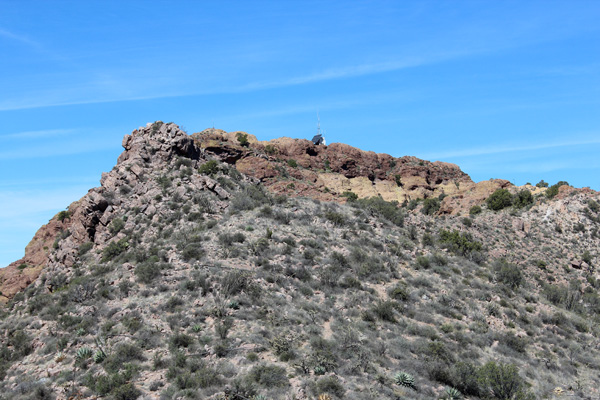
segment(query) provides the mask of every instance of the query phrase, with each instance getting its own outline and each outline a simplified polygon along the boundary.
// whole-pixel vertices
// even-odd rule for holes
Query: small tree
[[[559,182],[549,187],[547,191],[546,192],[546,196],[551,199],[557,195],[560,187],[565,185],[567,186],[569,185],[568,182],[564,181],[559,181]]]
[[[489,209],[496,211],[501,210],[512,205],[513,198],[510,192],[506,189],[497,189],[486,201]]]
[[[248,135],[244,133],[240,132],[239,131],[236,135],[236,137],[241,146],[246,147],[248,147],[250,143],[249,143],[248,139]]]
[[[500,400],[523,400],[534,399],[534,396],[526,391],[525,386],[525,381],[519,376],[518,369],[515,365],[511,364],[497,363],[491,360],[479,369],[479,382],[484,392],[488,392],[491,396]]]
[[[425,199],[424,204],[421,210],[422,213],[426,215],[432,215],[436,213],[440,208],[441,204],[441,202],[439,198],[427,198],[429,199]]]
[[[513,202],[514,206],[518,208],[522,208],[527,206],[531,204],[533,204],[534,200],[532,195],[530,191],[526,189],[524,189],[520,191],[514,196]]]

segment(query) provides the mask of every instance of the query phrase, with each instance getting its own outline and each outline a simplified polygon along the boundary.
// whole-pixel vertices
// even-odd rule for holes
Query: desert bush
[[[224,233],[219,235],[218,239],[219,243],[223,246],[229,247],[230,246],[234,243],[243,243],[246,239],[244,234],[240,232],[237,232],[233,234],[229,233]]]
[[[62,222],[66,219],[69,219],[70,217],[70,212],[68,211],[60,211],[57,215],[57,220],[61,222]]]
[[[480,214],[482,212],[482,208],[476,204],[469,209],[469,213],[471,216]]]
[[[343,192],[341,196],[347,199],[348,202],[353,202],[357,200],[358,200],[358,195],[350,191],[345,191],[347,192]]]
[[[221,282],[221,286],[223,295],[227,297],[236,295],[248,287],[250,281],[247,273],[243,271],[238,270],[234,270],[229,272],[222,278]]]
[[[499,259],[494,262],[494,267],[496,275],[496,279],[500,282],[508,286],[512,289],[517,289],[523,282],[523,277],[518,266],[514,264],[508,262],[504,259]]]
[[[439,242],[453,252],[459,255],[466,256],[473,252],[477,251],[478,252],[482,250],[482,243],[475,241],[469,233],[461,233],[457,230],[451,231],[441,230],[439,234]]]
[[[426,198],[423,203],[423,207],[421,208],[421,212],[426,215],[433,215],[440,209],[441,203],[441,202],[439,198]]]
[[[452,373],[453,386],[457,388],[462,393],[466,395],[480,397],[480,390],[478,376],[478,368],[477,366],[467,362],[459,362],[454,365]]]
[[[128,249],[129,245],[126,238],[123,238],[118,241],[113,241],[103,250],[102,255],[103,255],[101,261],[104,262],[110,261]]]
[[[513,201],[513,205],[517,208],[522,208],[527,206],[531,204],[533,204],[534,200],[532,195],[530,191],[526,189],[522,189],[514,196]]]
[[[352,203],[353,206],[364,210],[373,215],[377,215],[385,219],[398,226],[403,226],[405,217],[403,211],[398,207],[398,203],[394,201],[390,202],[384,200],[380,197],[370,197],[372,198],[359,199]]]
[[[478,374],[478,380],[483,393],[500,400],[515,400],[536,399],[533,395],[527,392],[525,382],[519,375],[517,366],[511,364],[497,363],[494,361],[490,361],[479,369]]]
[[[506,189],[498,189],[491,195],[490,195],[486,201],[489,209],[496,211],[501,210],[512,205],[513,203],[513,198],[510,192]]]
[[[546,190],[545,194],[547,198],[554,198],[558,193],[560,187],[565,185],[568,186],[568,182],[564,181],[560,181],[555,184],[551,186]]]
[[[215,160],[209,160],[203,164],[199,167],[198,171],[200,174],[212,176],[216,175],[219,171],[219,163]]]
[[[263,386],[268,387],[276,387],[287,386],[289,383],[286,372],[285,368],[275,365],[268,365],[264,364],[262,365],[258,365],[252,368],[249,373],[248,377],[253,381]]]
[[[237,132],[236,137],[236,138],[241,146],[246,147],[248,147],[250,143],[249,143],[247,134],[242,132]]]
[[[176,349],[181,347],[186,348],[190,346],[194,341],[194,340],[191,336],[181,333],[179,333],[172,336],[169,342],[171,348]]]
[[[160,263],[154,262],[152,259],[137,265],[134,271],[138,281],[147,284],[151,283],[155,279],[161,275],[161,270],[164,269],[164,265]]]
[[[400,283],[395,286],[388,291],[388,295],[392,298],[396,300],[405,301],[409,299],[409,291],[405,283]]]
[[[237,212],[249,210],[268,204],[272,204],[272,198],[267,194],[262,186],[248,185],[232,199],[230,207],[231,212]]]
[[[78,254],[80,257],[84,255],[88,252],[93,248],[93,243],[91,242],[86,242],[82,244],[81,244],[78,249]]]
[[[378,301],[372,308],[373,313],[380,319],[384,321],[392,322],[396,322],[395,313],[395,309],[396,303],[392,301]]]
[[[125,224],[124,220],[120,218],[116,218],[111,221],[111,222],[108,227],[109,230],[112,235],[116,235],[119,232],[124,228]]]
[[[343,398],[345,393],[345,389],[335,374],[330,376],[322,377],[317,382],[316,387],[319,394],[327,393],[335,396],[339,398]]]

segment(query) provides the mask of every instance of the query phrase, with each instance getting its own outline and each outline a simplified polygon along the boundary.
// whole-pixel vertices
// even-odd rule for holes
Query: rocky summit
[[[124,150],[112,171],[102,174],[101,183],[41,227],[25,250],[25,257],[0,270],[0,399],[301,399],[600,399],[600,277],[596,269],[599,245],[600,195],[593,190],[572,188],[565,182],[517,187],[502,179],[474,183],[457,165],[363,151],[344,144],[316,145],[309,140],[284,138],[263,142],[248,133],[211,129],[189,135],[172,123],[154,122],[123,137]]]

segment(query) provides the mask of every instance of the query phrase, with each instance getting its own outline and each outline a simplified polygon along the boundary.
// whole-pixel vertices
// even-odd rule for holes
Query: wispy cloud
[[[0,151],[0,160],[30,159],[32,158],[53,157],[96,152],[116,149],[116,145],[109,140],[100,142],[98,141],[93,142],[89,141],[87,142],[81,141],[77,142],[47,145],[41,145],[34,147],[26,147],[19,149],[15,149],[4,151]]]
[[[74,133],[76,131],[73,129],[50,129],[46,130],[28,131],[6,134],[0,134],[0,140],[5,139],[21,139],[44,138],[50,138],[67,135]]]
[[[541,143],[522,145],[490,145],[465,149],[419,154],[420,157],[427,159],[445,159],[463,157],[471,157],[516,152],[531,151],[555,148],[578,146],[600,144],[600,138],[587,138],[585,139],[558,141],[550,143]]]
[[[37,49],[41,48],[40,44],[32,40],[25,36],[16,34],[7,30],[0,28],[0,37],[1,37],[24,44]]]
[[[43,179],[30,179],[6,180],[0,181],[0,189],[5,188],[16,188],[20,187],[25,188],[53,185],[86,185],[91,188],[93,185],[99,185],[100,175],[96,176],[78,176],[58,177]]]
[[[327,69],[310,74],[303,75],[280,80],[259,82],[251,83],[234,90],[242,92],[267,89],[271,88],[293,86],[333,80],[344,79],[376,74],[395,71],[408,68],[420,66],[436,62],[445,57],[434,57],[429,59],[421,58],[409,58],[402,60],[391,61],[382,63],[368,64],[364,64]]]
[[[197,90],[177,90],[161,88],[155,89],[157,93],[144,93],[143,82],[138,85],[138,90],[132,82],[136,79],[121,82],[116,78],[112,78],[111,85],[115,87],[130,87],[130,90],[110,95],[98,95],[93,93],[87,98],[75,100],[71,98],[73,90],[64,90],[62,94],[59,90],[54,90],[46,96],[42,95],[29,96],[22,99],[11,99],[0,102],[0,111],[9,111],[50,107],[138,101],[209,95],[243,93],[329,81],[354,78],[364,76],[402,70],[439,62],[451,58],[460,56],[460,53],[447,53],[428,57],[408,58],[378,63],[369,63],[324,69],[312,73],[274,80],[259,81],[233,86],[221,86],[217,88]]]

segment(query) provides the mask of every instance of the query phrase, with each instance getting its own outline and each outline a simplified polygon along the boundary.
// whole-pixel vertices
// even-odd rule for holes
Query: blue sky
[[[210,127],[247,131],[262,140],[283,136],[310,139],[315,132],[317,109],[328,142],[342,142],[367,150],[456,163],[476,181],[502,177],[516,183],[566,180],[576,186],[600,187],[600,1],[123,1],[34,1],[0,0],[0,225],[0,267],[19,258],[35,231],[55,214],[99,184],[100,174],[115,165],[123,135],[154,120],[174,121],[191,133]]]

